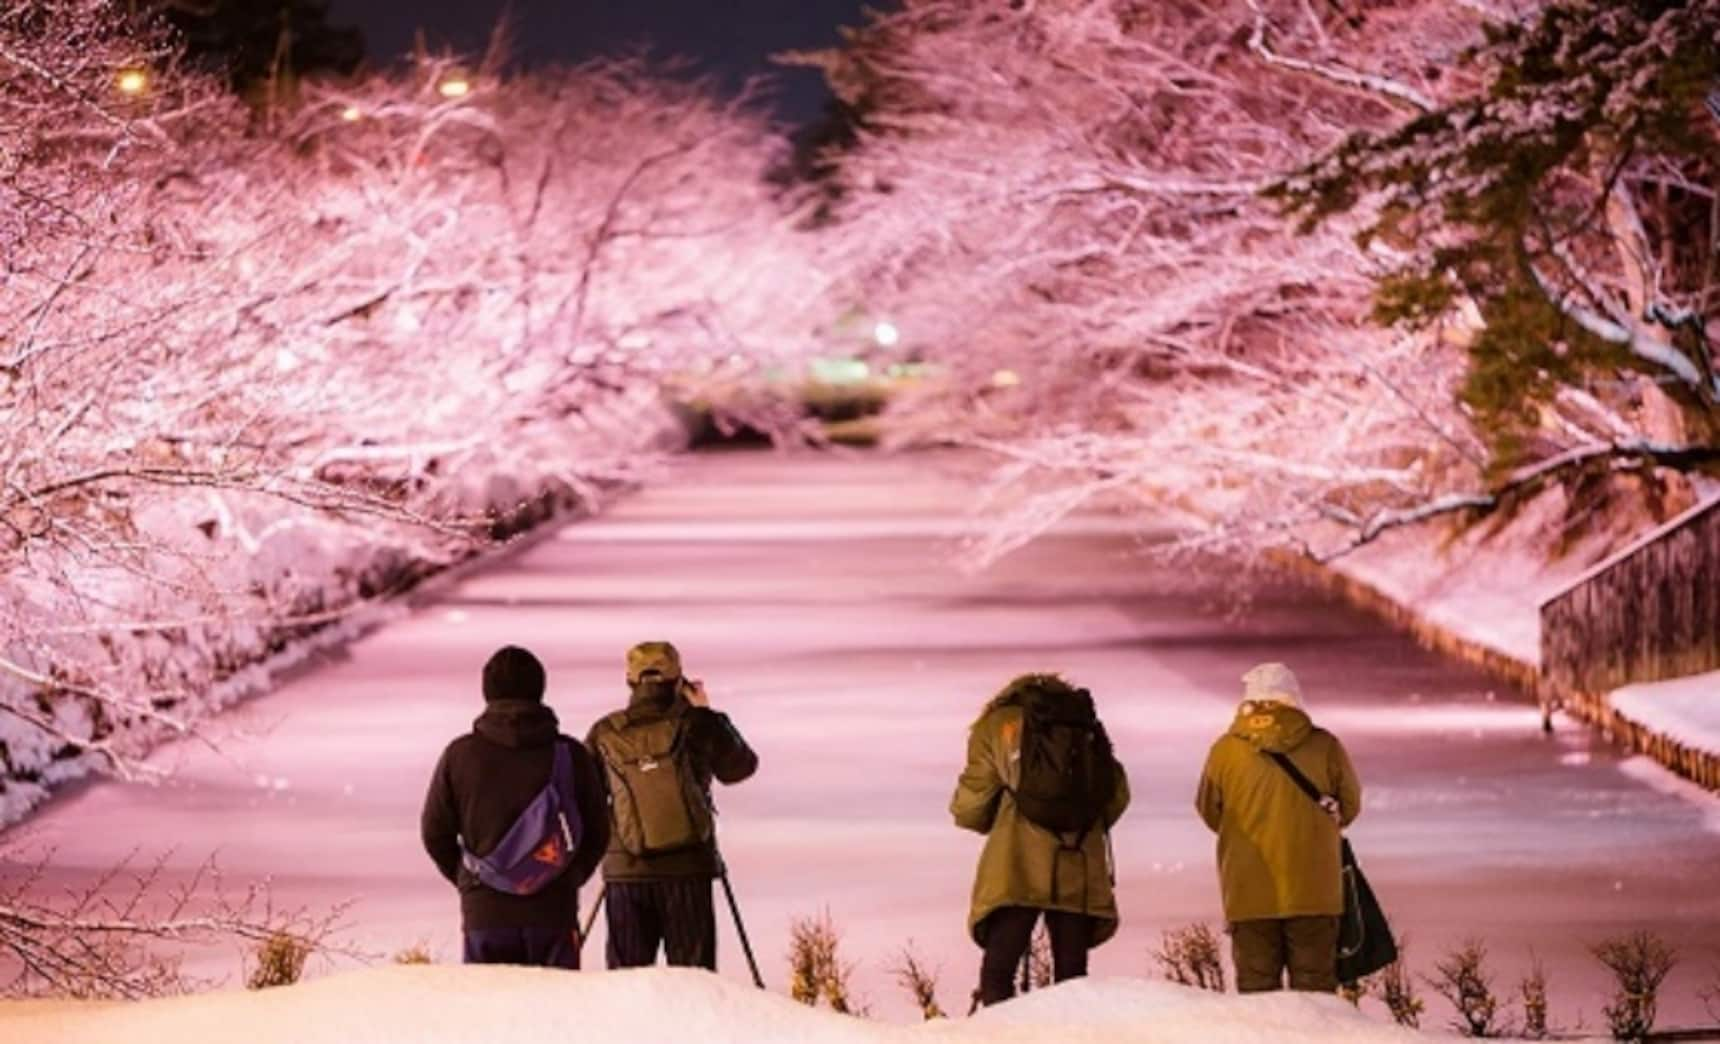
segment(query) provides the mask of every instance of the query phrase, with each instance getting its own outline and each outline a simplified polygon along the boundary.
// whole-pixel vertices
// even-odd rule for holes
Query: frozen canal
[[[1238,580],[1219,571],[1155,569],[1110,519],[1081,518],[981,575],[962,574],[951,555],[971,497],[940,471],[952,461],[724,454],[696,457],[598,520],[573,525],[454,587],[421,609],[222,721],[223,755],[186,744],[160,754],[178,773],[166,789],[95,784],[55,802],[20,833],[26,849],[55,849],[53,887],[69,886],[130,853],[171,850],[174,867],[193,867],[216,851],[231,882],[269,875],[278,901],[291,905],[354,901],[352,939],[386,952],[423,940],[444,959],[457,959],[455,899],[418,848],[417,813],[429,771],[443,745],[479,711],[478,667],[503,642],[531,646],[550,666],[550,702],[574,735],[624,700],[622,651],[636,639],[669,638],[761,753],[761,773],[746,786],[719,793],[722,840],[767,978],[781,989],[788,919],[830,910],[865,994],[887,1015],[907,1012],[884,967],[907,940],[943,967],[944,1005],[963,1008],[978,962],[963,926],[978,837],[954,830],[945,811],[969,722],[992,691],[1016,671],[1059,670],[1093,689],[1132,779],[1136,802],[1115,836],[1123,931],[1094,957],[1096,973],[1146,974],[1163,928],[1219,916],[1210,837],[1190,808],[1206,746],[1229,722],[1242,672],[1258,660],[1283,659],[1299,670],[1315,719],[1344,737],[1366,785],[1364,813],[1351,836],[1422,972],[1448,944],[1471,934],[1489,941],[1502,992],[1511,992],[1534,952],[1550,970],[1555,1020],[1597,1027],[1602,977],[1586,946],[1611,932],[1643,926],[1663,933],[1683,951],[1662,1006],[1674,1022],[1698,1019],[1697,991],[1720,958],[1720,815],[1713,801],[1676,794],[1579,728],[1544,737],[1530,705],[1475,672],[1434,657],[1369,618],[1302,590],[1267,588],[1240,615],[1227,595]],[[746,974],[725,921],[724,972]],[[1431,1024],[1444,1023],[1445,1005],[1430,998]]]

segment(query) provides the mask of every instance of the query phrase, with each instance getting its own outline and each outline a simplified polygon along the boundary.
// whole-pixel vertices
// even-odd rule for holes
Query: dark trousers
[[[638,881],[609,881],[605,900],[608,930],[607,965],[612,969],[655,965],[660,945],[670,966],[716,968],[716,929],[711,878],[693,877]]]
[[[575,969],[579,968],[578,928],[552,929],[529,927],[521,928],[467,929],[463,931],[463,961],[468,964],[508,964]]]
[[[1025,907],[1002,907],[989,914],[983,923],[984,950],[980,979],[980,1001],[988,1006],[1015,996],[1017,971],[1031,944],[1032,934],[1042,913],[1045,919],[1051,944],[1054,982],[1086,975],[1094,928],[1094,919],[1084,915]]]
[[[1287,970],[1291,990],[1331,993],[1337,989],[1336,956],[1340,918],[1328,916],[1302,917],[1240,921],[1230,925],[1238,991],[1242,993],[1282,990]]]

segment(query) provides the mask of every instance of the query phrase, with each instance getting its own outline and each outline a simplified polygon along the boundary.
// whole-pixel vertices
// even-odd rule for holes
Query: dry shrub
[[[917,957],[911,941],[900,952],[889,970],[899,984],[911,994],[924,1019],[928,1021],[948,1017],[937,1000],[938,972],[936,968],[929,968]]]
[[[346,912],[343,906],[321,914],[277,908],[264,885],[237,892],[227,889],[213,860],[179,883],[166,880],[168,853],[146,864],[127,857],[84,888],[57,890],[46,886],[50,869],[46,856],[32,863],[16,859],[23,853],[0,842],[0,866],[20,868],[18,876],[0,875],[0,998],[48,997],[99,1000],[137,1000],[196,992],[217,984],[185,974],[181,959],[190,949],[237,943],[256,954],[261,976],[264,953],[277,938],[295,940],[300,948],[357,957],[357,950],[330,942]]]
[[[1407,939],[1397,939],[1398,958],[1381,970],[1374,983],[1374,989],[1398,1025],[1419,1029],[1421,1016],[1425,1011],[1425,1003],[1418,993],[1406,962],[1407,952]]]
[[[1652,1031],[1656,1019],[1659,988],[1677,961],[1676,952],[1659,937],[1648,931],[1639,931],[1606,939],[1592,948],[1592,952],[1615,976],[1615,989],[1612,1000],[1602,1009],[1615,1040],[1640,1040]]]
[[[427,965],[435,963],[426,943],[419,941],[395,953],[391,958],[391,962],[397,965]]]
[[[1452,1004],[1459,1018],[1451,1025],[1466,1037],[1488,1038],[1500,1036],[1504,1028],[1498,1023],[1499,1001],[1493,989],[1493,980],[1486,968],[1486,947],[1478,940],[1471,939],[1448,953],[1447,957],[1436,965],[1436,975],[1428,980],[1438,994]]]
[[[1532,958],[1531,969],[1519,984],[1519,995],[1523,1010],[1523,1023],[1520,1035],[1528,1039],[1539,1040],[1547,1039],[1550,1033],[1548,984],[1545,969],[1540,960]]]
[[[791,922],[789,962],[791,971],[790,994],[793,999],[809,1006],[816,1006],[822,999],[834,1012],[862,1016],[869,1014],[868,1006],[853,999],[850,986],[854,965],[842,961],[839,955],[840,934],[827,910],[817,918],[798,918]]]
[[[246,989],[257,990],[295,984],[302,978],[305,964],[314,947],[309,940],[287,933],[275,933],[258,944],[254,952],[255,964],[246,978]]]
[[[1162,934],[1160,946],[1154,957],[1167,979],[1180,984],[1218,992],[1225,992],[1226,982],[1218,936],[1208,924],[1202,922],[1175,929],[1168,929]]]

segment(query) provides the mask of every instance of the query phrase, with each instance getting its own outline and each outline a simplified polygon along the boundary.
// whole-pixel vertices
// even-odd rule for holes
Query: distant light
[[[1017,387],[1023,382],[1019,374],[1012,370],[1006,369],[999,369],[992,374],[991,381],[992,386],[998,388]]]
[[[117,75],[115,83],[117,89],[124,94],[134,96],[140,95],[146,92],[150,85],[150,79],[148,74],[145,70],[133,68],[120,71]]]
[[[887,321],[879,321],[874,328],[873,335],[877,344],[882,347],[891,347],[900,342],[900,332],[895,325]]]
[[[629,351],[637,351],[649,348],[653,343],[652,338],[646,333],[638,331],[633,331],[622,336],[617,343],[621,349]]]
[[[466,76],[455,74],[441,80],[437,86],[438,93],[444,98],[456,99],[468,96],[472,90],[472,83]]]
[[[348,122],[356,122],[363,118],[363,112],[355,105],[348,105],[342,111],[340,115],[342,120]]]

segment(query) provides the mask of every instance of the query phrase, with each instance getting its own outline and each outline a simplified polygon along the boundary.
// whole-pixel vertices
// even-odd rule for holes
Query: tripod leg
[[[755,958],[736,899],[725,868],[720,878],[730,910],[734,920],[739,938],[755,984],[761,990],[766,988]]]
[[[608,886],[606,882],[601,889],[589,915],[585,918],[579,934],[577,942],[581,955],[586,941],[607,898]]]

